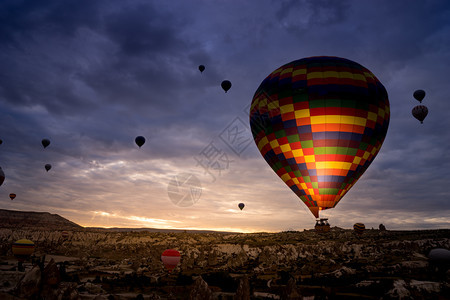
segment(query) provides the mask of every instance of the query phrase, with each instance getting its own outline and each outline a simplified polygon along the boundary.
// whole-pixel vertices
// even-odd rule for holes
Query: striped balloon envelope
[[[12,248],[13,255],[20,260],[24,260],[26,259],[33,254],[35,248],[35,244],[31,240],[25,239],[21,239],[13,243]]]
[[[390,114],[389,100],[386,90],[374,74],[359,64],[347,59],[335,57],[310,57],[290,62],[273,71],[260,85],[254,95],[250,110],[250,124],[254,140],[263,157],[276,173],[307,206],[315,217],[319,219],[319,211],[335,207],[366,170],[379,152],[387,132]]]
[[[362,223],[356,223],[353,225],[354,231],[355,233],[359,235],[363,235],[361,234],[363,233],[365,229],[365,225]]]
[[[178,265],[181,259],[181,255],[180,254],[177,250],[172,249],[168,249],[164,251],[161,256],[161,259],[166,269],[170,272]]]

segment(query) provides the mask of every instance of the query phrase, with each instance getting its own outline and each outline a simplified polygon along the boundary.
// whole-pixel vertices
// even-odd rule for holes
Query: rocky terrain
[[[366,230],[360,238],[351,231],[333,227],[329,233],[319,234],[313,231],[245,234],[215,233],[201,233],[116,232],[84,229],[69,231],[68,238],[63,238],[61,230],[21,230],[6,228],[0,230],[0,299],[86,299],[450,299],[450,272],[447,265],[431,263],[427,257],[428,250],[435,248],[450,248],[450,230],[404,231],[390,231]],[[12,255],[11,243],[20,238],[28,238],[36,243],[34,266],[31,259],[24,263],[25,272],[17,272],[17,262]],[[160,259],[162,251],[169,248],[177,249],[181,254],[181,263],[170,273],[166,271]]]
[[[23,212],[0,210],[0,299],[251,299],[450,299],[450,273],[448,260],[438,262],[428,259],[428,251],[437,248],[450,249],[450,230],[396,231],[366,230],[361,237],[352,231],[335,227],[326,233],[318,233],[313,230],[250,234],[184,231],[107,229],[84,228],[57,215],[46,213]],[[33,256],[23,263],[19,271],[18,262],[12,253],[11,246],[13,242],[24,238],[32,240],[36,246]],[[161,261],[161,252],[170,248],[178,250],[181,254],[181,262],[172,272],[168,272]]]

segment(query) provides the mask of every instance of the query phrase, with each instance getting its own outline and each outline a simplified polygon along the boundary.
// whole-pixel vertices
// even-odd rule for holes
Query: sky
[[[0,140],[0,163],[6,178],[0,189],[0,209],[53,212],[83,226],[200,229],[246,232],[272,232],[311,229],[316,220],[306,207],[272,170],[262,157],[253,141],[249,127],[248,114],[253,95],[263,79],[280,66],[297,59],[313,56],[338,56],[357,62],[370,70],[386,86],[391,107],[391,118],[387,135],[380,152],[366,172],[335,208],[323,212],[333,226],[349,228],[358,221],[376,229],[381,222],[389,229],[408,230],[419,229],[450,228],[450,133],[448,68],[450,64],[450,3],[444,0],[414,1],[251,0],[184,1],[60,0],[27,1],[3,0],[0,4]],[[424,103],[430,111],[423,124],[412,117],[411,109],[420,103],[412,97],[416,89],[426,90]],[[226,94],[219,84],[224,80],[230,80],[233,86]],[[145,136],[146,142],[140,149],[135,143],[136,136]],[[51,143],[45,150],[41,143],[47,137]],[[44,164],[52,164],[52,169],[47,173]],[[10,192],[18,195],[12,202],[9,197]],[[199,65],[205,65],[205,72],[198,71]],[[242,212],[236,205],[246,203]]]

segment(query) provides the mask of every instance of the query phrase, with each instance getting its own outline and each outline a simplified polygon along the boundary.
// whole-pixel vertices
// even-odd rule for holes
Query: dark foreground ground
[[[448,264],[431,262],[427,256],[430,249],[437,248],[450,249],[450,230],[402,231],[366,230],[360,238],[351,230],[333,228],[331,232],[319,235],[313,231],[253,234],[118,232],[95,230],[70,231],[68,238],[63,238],[61,231],[0,229],[0,299],[334,299],[450,299],[450,273]],[[26,238],[36,242],[35,256],[24,263],[24,271],[17,271],[17,262],[11,253],[11,243],[21,238]],[[161,263],[161,253],[168,248],[177,249],[181,254],[181,262],[170,274]]]

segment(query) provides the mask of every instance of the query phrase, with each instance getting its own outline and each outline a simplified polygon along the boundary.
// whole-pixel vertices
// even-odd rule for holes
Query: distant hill
[[[118,228],[116,227],[112,228],[90,227],[86,227],[87,230],[112,231],[110,232],[140,232],[145,231],[149,232],[170,233],[195,233],[202,234],[215,233],[232,234],[236,234],[239,232],[229,232],[221,231],[207,230],[175,229],[168,229],[146,228]]]
[[[83,227],[56,214],[51,214],[47,212],[29,212],[8,210],[0,209],[0,227],[3,228],[37,229],[54,230],[79,230],[83,229]]]

